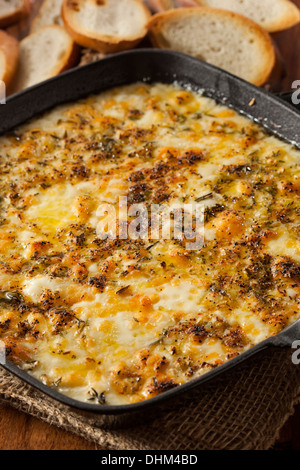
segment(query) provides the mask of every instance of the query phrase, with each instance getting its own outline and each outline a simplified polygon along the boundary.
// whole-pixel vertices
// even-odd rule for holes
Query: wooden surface
[[[96,450],[98,447],[90,443],[71,434],[50,426],[35,419],[6,406],[0,406],[0,450],[36,450],[40,449],[51,450],[65,450],[70,449],[85,450]],[[276,35],[274,39],[285,63],[286,73],[281,82],[281,91],[290,91],[293,80],[300,80],[300,25],[289,30]],[[285,426],[281,433],[281,437],[275,448],[281,449],[300,450],[300,405],[294,415]],[[300,8],[300,0],[295,0],[295,2]]]

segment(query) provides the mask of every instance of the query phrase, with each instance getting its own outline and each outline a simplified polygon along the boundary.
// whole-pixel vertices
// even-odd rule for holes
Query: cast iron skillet
[[[295,108],[275,96],[217,68],[185,55],[173,52],[148,49],[125,52],[68,72],[17,94],[8,99],[6,105],[0,106],[0,135],[42,112],[60,104],[80,99],[90,94],[97,93],[112,87],[141,81],[173,83],[175,81],[203,91],[205,95],[213,98],[229,106],[262,124],[267,130],[279,137],[300,147],[300,114]],[[93,416],[97,415],[99,423],[109,425],[132,421],[133,416],[145,417],[144,412],[150,415],[153,408],[164,408],[178,398],[180,402],[186,398],[186,394],[205,382],[213,379],[263,350],[272,347],[291,347],[293,341],[300,339],[300,320],[279,334],[266,340],[223,365],[185,384],[146,401],[135,404],[118,406],[106,406],[80,402],[67,397],[43,384],[10,362],[6,362],[5,368],[17,376],[59,402],[75,409],[79,412]]]

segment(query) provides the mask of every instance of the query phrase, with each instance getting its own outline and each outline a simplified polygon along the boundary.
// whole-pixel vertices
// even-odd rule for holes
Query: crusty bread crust
[[[18,8],[14,11],[4,16],[0,16],[0,28],[5,28],[11,25],[20,21],[27,15],[28,11],[28,5],[26,1],[27,0],[23,0],[23,1],[19,8]]]
[[[263,26],[269,33],[278,32],[287,29],[294,26],[300,22],[300,11],[298,7],[293,3],[289,0],[273,0],[282,4],[283,8],[282,15],[276,19],[274,17],[273,20],[269,14],[268,16],[268,11],[266,11],[266,16],[268,20]],[[200,6],[207,7],[212,6],[205,0],[195,0]],[[217,8],[224,8],[224,5],[222,4],[222,0],[219,0],[220,4]],[[244,16],[248,17],[246,10]]]
[[[0,80],[4,81],[7,87],[9,87],[16,71],[18,63],[19,52],[19,48],[18,41],[13,37],[9,35],[4,31],[0,31],[0,54],[4,55],[5,68],[3,76],[0,75]]]
[[[133,48],[147,35],[147,29],[146,24],[142,34],[137,37],[135,36],[122,38],[104,35],[95,32],[92,37],[83,27],[81,31],[76,24],[75,26],[73,19],[74,7],[74,0],[64,0],[62,8],[62,16],[64,23],[66,29],[73,38],[76,43],[84,47],[89,48],[104,53],[110,53],[117,52]],[[144,9],[146,16],[150,20],[151,14],[145,4],[140,0],[134,0],[138,5]],[[77,0],[75,4],[80,4],[83,0]]]
[[[151,10],[156,13],[165,11],[170,9],[184,7],[198,7],[197,0],[148,0],[148,4],[149,4]]]
[[[242,26],[256,35],[261,44],[261,49],[265,58],[265,68],[259,72],[257,71],[256,79],[251,82],[258,86],[263,85],[269,77],[275,64],[275,53],[271,38],[268,33],[255,22],[243,16],[227,10],[221,10],[204,7],[198,7],[196,8],[186,8],[171,10],[154,15],[150,20],[148,24],[149,34],[152,44],[156,47],[164,49],[165,45],[162,32],[164,27],[169,21],[186,17],[190,15],[199,15],[211,17],[211,16],[218,17],[223,20],[231,21],[234,27],[234,23]]]

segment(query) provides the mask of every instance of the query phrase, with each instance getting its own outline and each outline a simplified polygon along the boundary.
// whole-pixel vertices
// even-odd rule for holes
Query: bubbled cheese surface
[[[137,83],[56,108],[0,139],[1,208],[0,219],[0,340],[4,341],[9,359],[46,384],[78,400],[110,405],[132,403],[150,398],[199,376],[249,349],[266,338],[276,334],[299,318],[300,286],[300,179],[299,150],[267,134],[256,124],[208,98],[174,85]],[[97,208],[104,203],[111,204],[118,214],[120,197],[128,197],[128,204],[141,203],[150,208],[152,204],[201,204],[205,213],[204,244],[196,250],[187,249],[187,239],[100,239],[97,233]]]

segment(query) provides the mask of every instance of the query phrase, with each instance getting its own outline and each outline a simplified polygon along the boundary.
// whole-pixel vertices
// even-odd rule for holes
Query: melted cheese
[[[8,357],[41,381],[76,399],[102,404],[127,404],[150,398],[202,374],[240,354],[266,338],[278,333],[299,317],[300,285],[300,208],[299,204],[300,182],[299,151],[271,136],[254,123],[210,99],[174,85],[135,84],[90,97],[77,103],[58,107],[0,139],[1,205],[0,258],[0,340],[5,343]],[[197,203],[205,210],[204,246],[189,250],[186,239],[101,239],[97,230],[99,220],[98,207],[108,203],[119,213],[119,197],[128,197],[128,204],[143,203],[149,210],[152,204],[170,206]],[[125,215],[121,220],[130,222],[130,217]]]

